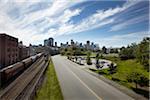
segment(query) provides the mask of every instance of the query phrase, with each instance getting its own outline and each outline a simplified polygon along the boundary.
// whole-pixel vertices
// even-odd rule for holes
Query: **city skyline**
[[[98,43],[100,47],[104,46],[109,47],[117,47],[126,46],[131,43],[141,41],[144,37],[148,36],[149,30],[149,1],[140,1],[142,0],[134,1],[123,1],[119,0],[115,1],[89,1],[85,0],[77,1],[70,0],[72,1],[41,1],[37,2],[25,2],[21,1],[19,2],[15,1],[9,2],[1,1],[0,7],[3,8],[0,12],[0,33],[5,33],[15,37],[19,38],[19,41],[23,41],[25,45],[34,44],[42,44],[45,39],[52,37],[58,42],[58,46],[62,42],[63,44],[72,39],[83,43],[89,40],[93,42]]]

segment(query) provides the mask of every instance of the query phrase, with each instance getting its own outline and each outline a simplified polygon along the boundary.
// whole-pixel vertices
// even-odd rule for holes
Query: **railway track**
[[[35,88],[35,84],[34,83],[38,80],[36,79],[41,79],[38,77],[41,77],[42,73],[47,66],[49,64],[45,62],[44,57],[42,57],[33,64],[26,70],[14,81],[7,87],[2,91],[0,93],[0,99],[3,100],[28,100],[24,98],[26,98],[30,97],[29,94],[30,88],[31,90],[33,85]]]
[[[32,80],[29,84],[17,98],[16,100],[22,100],[20,99],[24,98],[24,100],[32,100],[34,96],[36,93],[36,91],[41,83],[38,83],[43,81],[39,81],[43,79],[42,77],[49,63],[47,62],[45,62],[43,66],[42,66],[40,70],[42,70],[37,73],[37,74]]]

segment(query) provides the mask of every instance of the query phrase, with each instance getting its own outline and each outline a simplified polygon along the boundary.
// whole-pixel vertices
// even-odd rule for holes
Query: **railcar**
[[[32,63],[33,63],[37,60],[37,56],[36,55],[34,56],[29,57],[32,59]]]
[[[39,58],[44,54],[42,53],[40,53],[34,56],[28,57],[30,58],[25,59],[20,62],[18,62],[14,64],[0,70],[0,77],[1,83],[0,84],[1,86],[4,82],[5,83],[12,78],[16,76],[22,72],[27,68]]]
[[[21,61],[24,65],[24,69],[25,69],[32,64],[32,60],[30,56],[29,58],[25,59],[22,61]]]
[[[39,57],[43,56],[43,53],[40,53],[36,55],[38,56],[36,57],[41,58]]]
[[[14,77],[20,72],[24,70],[24,66],[23,63],[19,62],[17,63],[16,63],[5,68],[0,71],[1,79],[2,82],[4,83],[11,79],[13,77]]]

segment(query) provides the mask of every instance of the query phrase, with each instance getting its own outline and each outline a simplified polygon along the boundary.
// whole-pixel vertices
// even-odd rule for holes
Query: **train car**
[[[31,57],[26,59],[25,59],[22,61],[21,61],[24,65],[25,69],[31,65],[32,64],[32,60]]]
[[[40,53],[36,55],[38,56],[36,57],[41,58],[39,57],[43,56],[43,53]]]
[[[32,59],[32,63],[34,63],[37,59],[37,55],[29,57]]]
[[[20,72],[22,72],[27,68],[39,58],[44,54],[42,53],[40,53],[34,56],[28,57],[30,58],[25,59],[22,61],[9,66],[0,70],[0,77],[1,79],[0,78],[1,82],[0,85],[6,82],[12,78],[20,74],[22,73]]]
[[[1,81],[6,82],[10,79],[15,76],[20,72],[24,70],[24,64],[20,62],[19,62],[17,63],[16,63],[5,68],[0,71],[1,77]]]

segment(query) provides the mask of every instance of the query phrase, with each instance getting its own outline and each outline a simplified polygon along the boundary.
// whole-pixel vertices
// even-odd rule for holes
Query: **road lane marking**
[[[72,70],[67,67],[66,68],[79,80],[91,93],[95,95],[98,100],[102,100],[102,98],[101,98],[91,89],[78,77]]]
[[[80,67],[79,66],[79,65],[69,60],[66,61],[71,65],[72,63],[74,66],[78,66],[73,68],[75,68],[75,69],[82,68]],[[130,99],[131,100],[135,100],[133,98],[125,93],[124,93],[121,91],[117,89],[116,89],[117,91],[124,95],[128,96]],[[82,70],[86,72],[87,71],[87,74],[91,75],[92,76],[94,76],[89,73],[91,72],[87,70],[85,71],[86,70]],[[96,80],[104,82],[104,81],[99,79],[98,77],[94,77]],[[114,89],[116,88],[114,87],[112,86],[107,83],[107,85],[113,88]],[[71,72],[72,72],[72,70],[69,68]],[[80,79],[76,74],[75,75]],[[100,98],[99,96],[100,100],[103,100]],[[84,82],[83,83],[86,85]],[[95,92],[94,93],[97,95]],[[77,67],[78,67],[79,68],[77,68]],[[73,73],[74,73],[75,72],[73,72]],[[81,79],[81,81],[82,81],[82,80]],[[106,83],[105,82],[105,84],[106,84]],[[88,87],[88,86],[87,85],[87,87]]]

